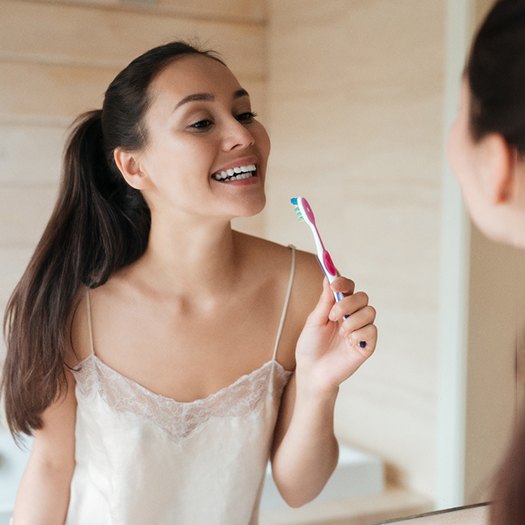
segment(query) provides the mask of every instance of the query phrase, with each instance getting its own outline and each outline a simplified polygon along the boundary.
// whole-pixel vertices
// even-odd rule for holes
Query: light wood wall
[[[300,193],[310,199],[327,244],[340,271],[356,280],[358,289],[366,289],[377,309],[380,336],[377,354],[342,388],[337,407],[337,430],[342,439],[379,454],[388,461],[390,478],[428,495],[434,494],[437,379],[436,374],[440,207],[440,183],[443,158],[442,129],[444,59],[445,3],[440,1],[400,0],[395,1],[321,0],[275,0],[270,3],[270,98],[268,102],[272,126],[273,148],[269,185],[271,196],[267,227],[268,236],[312,250],[313,244],[304,225],[286,226],[292,219],[286,198]]]

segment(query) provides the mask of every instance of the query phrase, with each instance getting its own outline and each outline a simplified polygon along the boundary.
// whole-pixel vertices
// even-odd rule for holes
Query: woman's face
[[[264,185],[270,142],[264,127],[254,117],[248,95],[228,68],[213,59],[198,55],[188,55],[175,60],[156,77],[150,87],[151,103],[145,117],[148,144],[137,156],[142,173],[147,177],[143,193],[153,213],[165,213],[204,218],[214,217],[227,218],[252,215],[261,211],[265,203]]]

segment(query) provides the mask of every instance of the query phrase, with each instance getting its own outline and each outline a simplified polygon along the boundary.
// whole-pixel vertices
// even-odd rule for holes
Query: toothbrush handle
[[[323,242],[322,242],[320,233],[315,225],[313,213],[308,204],[307,215],[309,219],[308,223],[311,229],[316,244],[317,258],[323,272],[331,284],[339,274],[329,253],[324,246]],[[340,292],[333,292],[334,297],[337,302],[341,301],[345,296]],[[348,318],[349,314],[343,315],[344,319]],[[305,199],[303,199],[303,203],[307,203]]]
[[[344,297],[344,295],[340,292],[333,292],[334,297],[337,302],[341,301]]]
[[[325,248],[322,253],[322,256],[318,258],[319,263],[325,275],[330,283],[334,281],[338,274],[334,264],[328,251]],[[334,297],[337,302],[341,301],[345,295],[339,292],[333,292]]]

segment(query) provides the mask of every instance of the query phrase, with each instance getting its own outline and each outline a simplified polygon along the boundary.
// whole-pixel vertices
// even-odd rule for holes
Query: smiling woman
[[[271,458],[274,481],[287,503],[297,507],[313,499],[322,489],[337,463],[338,447],[333,428],[333,412],[339,386],[374,352],[376,341],[375,313],[364,292],[354,292],[354,282],[343,277],[324,285],[314,255],[231,230],[231,219],[256,215],[265,205],[265,178],[270,145],[267,133],[252,111],[249,95],[229,69],[214,54],[178,41],[146,51],[118,74],[107,89],[102,109],[83,114],[76,122],[66,146],[62,184],[54,212],[30,262],[7,306],[7,354],[2,383],[8,424],[15,435],[34,433],[32,453],[18,492],[13,522],[87,524],[117,522],[128,524],[257,523],[260,494],[267,461]],[[334,291],[344,297],[334,305]]]
[[[147,144],[143,149],[116,148],[115,160],[129,185],[141,191],[150,209],[165,205],[174,213],[184,211],[175,219],[180,224],[192,219],[195,210],[201,209],[214,214],[227,214],[231,218],[239,216],[251,216],[261,211],[265,204],[264,181],[270,145],[265,128],[254,118],[248,94],[227,67],[217,60],[204,56],[187,55],[168,66],[152,80],[150,88],[151,102],[144,119]],[[225,178],[229,183],[228,189],[221,179],[218,185],[216,174],[242,168],[257,166],[255,177],[235,179]]]

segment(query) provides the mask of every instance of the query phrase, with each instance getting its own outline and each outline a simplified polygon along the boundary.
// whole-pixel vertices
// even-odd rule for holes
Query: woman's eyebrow
[[[249,96],[249,94],[245,89],[241,88],[235,92],[233,97],[234,99],[239,98],[245,96]]]
[[[195,93],[187,96],[180,100],[176,105],[174,109],[175,110],[181,106],[187,103],[195,101],[215,101],[215,96],[210,93]],[[249,93],[245,89],[241,88],[233,93],[233,99],[235,99],[246,96],[249,96]]]
[[[196,94],[191,94],[185,97],[179,101],[176,105],[174,109],[175,110],[180,107],[180,106],[189,102],[196,101],[213,101],[215,98],[215,96],[209,93],[194,93]]]

